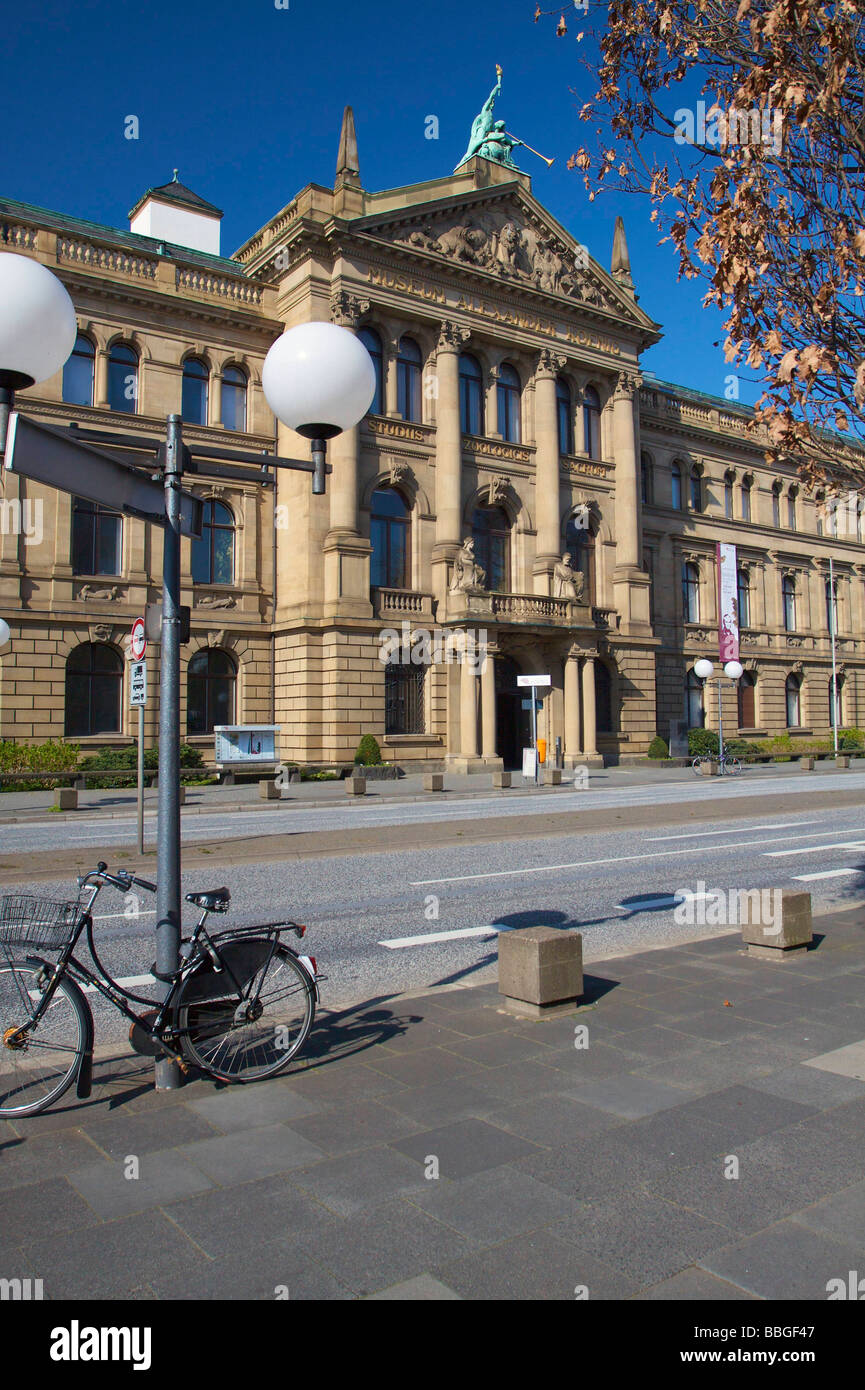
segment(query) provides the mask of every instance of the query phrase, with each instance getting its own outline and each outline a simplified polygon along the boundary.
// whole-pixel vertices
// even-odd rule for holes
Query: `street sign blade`
[[[521,675],[517,676],[517,686],[520,688],[533,687],[546,687],[551,685],[551,677],[548,673],[544,675]]]
[[[159,525],[165,525],[164,489],[161,484],[150,480],[102,451],[74,439],[66,431],[35,423],[15,411],[11,417],[4,460],[4,468],[55,488]],[[189,493],[181,493],[181,532],[196,538],[201,535],[203,503]]]

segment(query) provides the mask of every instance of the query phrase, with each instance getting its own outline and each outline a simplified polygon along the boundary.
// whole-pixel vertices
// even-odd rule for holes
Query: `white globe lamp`
[[[73,303],[66,289],[56,276],[38,261],[14,253],[0,252],[0,386],[12,392],[46,380],[60,370],[72,352],[77,336],[77,323]]]
[[[732,660],[725,663],[724,670],[726,676],[735,681],[740,679],[743,674],[744,669],[740,662]]]
[[[2,619],[0,619],[0,647],[4,646],[10,641],[10,629],[8,624]]]
[[[701,680],[706,680],[712,677],[714,670],[713,663],[706,658],[702,658],[695,663],[694,668],[695,673]]]
[[[370,408],[376,389],[375,370],[370,355],[357,337],[346,328],[324,322],[314,322],[287,329],[269,350],[262,370],[262,386],[270,407],[281,422],[304,437],[313,440],[328,440],[357,425]]]

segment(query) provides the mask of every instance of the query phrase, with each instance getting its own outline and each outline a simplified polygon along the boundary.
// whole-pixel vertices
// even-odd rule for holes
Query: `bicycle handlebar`
[[[79,886],[83,887],[92,877],[97,877],[103,881],[109,883],[123,891],[127,891],[134,885],[151,892],[157,892],[156,884],[121,869],[117,874],[109,874],[106,862],[100,861],[96,869],[91,871],[79,879]]]

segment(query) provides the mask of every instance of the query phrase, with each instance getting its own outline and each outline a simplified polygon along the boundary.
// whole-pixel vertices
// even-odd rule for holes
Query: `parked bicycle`
[[[742,763],[738,757],[729,757],[725,751],[722,756],[714,755],[702,755],[695,757],[692,763],[692,768],[697,775],[702,775],[701,768],[704,763],[717,762],[719,775],[739,775],[742,771]]]
[[[131,1021],[130,1042],[136,1052],[175,1060],[184,1072],[192,1066],[224,1082],[250,1082],[282,1072],[302,1048],[313,1022],[320,976],[314,957],[300,955],[280,939],[288,932],[302,939],[307,928],[289,920],[211,934],[205,926],[209,915],[227,913],[231,897],[227,887],[186,895],[186,900],[202,911],[191,937],[182,939],[180,968],[171,977],[151,973],[169,987],[162,1004],[135,994],[114,980],[99,958],[94,944],[92,906],[107,883],[127,894],[134,886],[155,893],[156,885],[126,871],[111,873],[103,862],[78,880],[78,897],[73,901],[46,901],[26,894],[0,897],[0,1117],[32,1115],[50,1108],[75,1082],[79,1099],[91,1093],[94,1040],[94,1018],[81,986],[94,988]],[[95,972],[73,954],[83,932]],[[59,953],[54,964],[35,952],[42,950]],[[132,1003],[149,1006],[143,1014],[133,1011]],[[25,948],[16,960],[10,951]]]

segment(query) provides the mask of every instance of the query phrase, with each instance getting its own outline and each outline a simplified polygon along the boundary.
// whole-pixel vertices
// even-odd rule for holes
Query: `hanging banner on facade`
[[[719,655],[722,664],[739,660],[740,647],[737,580],[737,552],[735,544],[725,543],[717,543],[719,635]]]

